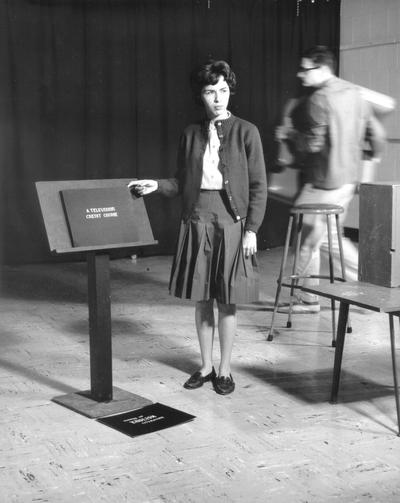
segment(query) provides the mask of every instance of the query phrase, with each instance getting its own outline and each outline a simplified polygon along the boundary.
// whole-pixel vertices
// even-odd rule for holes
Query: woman
[[[191,85],[195,100],[204,107],[207,119],[187,127],[181,136],[178,153],[178,166],[176,176],[170,179],[133,181],[129,184],[139,196],[156,191],[170,197],[181,194],[183,206],[181,226],[170,278],[170,292],[178,297],[196,301],[195,322],[200,346],[202,365],[183,385],[188,389],[195,389],[212,380],[215,392],[225,395],[234,391],[235,384],[231,374],[230,362],[236,327],[236,303],[247,303],[256,301],[258,297],[258,285],[255,255],[257,248],[256,235],[265,213],[267,191],[264,158],[259,132],[254,125],[236,117],[228,111],[229,98],[236,88],[236,78],[229,65],[223,61],[212,61],[198,67],[191,75]],[[218,327],[221,357],[218,374],[214,370],[212,357],[215,326],[214,313],[214,300],[218,309]]]

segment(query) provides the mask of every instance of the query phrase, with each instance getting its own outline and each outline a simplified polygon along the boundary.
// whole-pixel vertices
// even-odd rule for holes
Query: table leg
[[[398,425],[398,436],[400,436],[400,410],[399,395],[397,375],[396,355],[395,350],[395,335],[394,330],[393,315],[389,314],[390,335],[391,349],[392,363],[394,383],[395,398],[397,415]]]
[[[331,392],[331,403],[337,403],[337,398],[340,378],[342,358],[347,324],[349,309],[349,304],[340,301],[339,315],[337,331],[337,337],[336,344],[334,365],[333,374],[333,378]]]

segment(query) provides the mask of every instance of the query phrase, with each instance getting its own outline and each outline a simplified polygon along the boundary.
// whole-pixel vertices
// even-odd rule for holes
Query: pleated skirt
[[[223,304],[239,304],[255,302],[259,297],[259,284],[257,260],[255,256],[245,257],[242,244],[245,221],[235,221],[229,207],[225,191],[201,191],[197,204],[189,220],[181,223],[175,254],[172,267],[169,287],[170,293],[177,297],[199,301],[214,299]]]

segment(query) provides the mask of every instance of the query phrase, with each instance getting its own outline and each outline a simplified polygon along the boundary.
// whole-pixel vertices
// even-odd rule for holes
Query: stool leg
[[[295,287],[298,283],[297,270],[297,264],[299,260],[301,242],[303,227],[303,214],[296,214],[295,239],[295,253],[293,262],[291,282],[290,292],[289,307],[287,324],[287,328],[291,328],[292,324],[291,317],[292,319],[292,308],[294,297],[294,293]]]
[[[343,249],[342,236],[341,227],[339,219],[339,215],[335,215],[336,222],[337,236],[338,242],[339,252],[341,267],[342,277],[345,282],[347,280],[346,275],[346,270],[344,260],[344,254]],[[351,325],[350,316],[348,316],[347,331],[347,333],[352,333],[352,327]]]
[[[341,267],[342,277],[345,282],[346,280],[346,272],[344,260],[343,246],[342,239],[341,228],[339,220],[339,215],[335,215],[336,223],[337,234],[338,242],[339,252]]]
[[[390,335],[391,349],[392,363],[394,383],[395,398],[398,426],[398,436],[400,436],[400,406],[399,395],[397,375],[396,353],[395,344],[395,339],[393,319],[393,315],[389,314]]]
[[[274,307],[272,315],[271,323],[267,340],[272,342],[273,338],[273,329],[275,317],[278,307],[279,301],[282,285],[282,280],[284,272],[286,266],[287,258],[289,248],[293,219],[292,214],[289,219],[283,255],[280,268],[279,276],[277,282],[277,287],[275,299]]]
[[[328,242],[329,264],[329,271],[330,283],[334,283],[334,275],[333,254],[332,235],[332,231],[330,215],[326,215],[327,222],[328,236]],[[335,301],[331,298],[331,304],[332,326],[332,347],[336,347],[336,324],[335,305]]]

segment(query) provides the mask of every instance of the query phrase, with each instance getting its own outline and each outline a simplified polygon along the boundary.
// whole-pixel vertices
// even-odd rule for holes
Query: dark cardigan
[[[263,220],[266,208],[267,190],[266,173],[262,145],[259,132],[256,126],[232,115],[227,119],[215,122],[221,145],[219,151],[219,168],[223,175],[223,181],[233,215],[236,220],[246,219],[245,229],[257,232]],[[199,196],[201,183],[203,158],[208,138],[208,121],[189,125],[181,136],[178,153],[178,168],[174,178],[158,180],[158,192],[170,197],[181,194],[183,206],[181,218],[185,221],[189,219]]]

